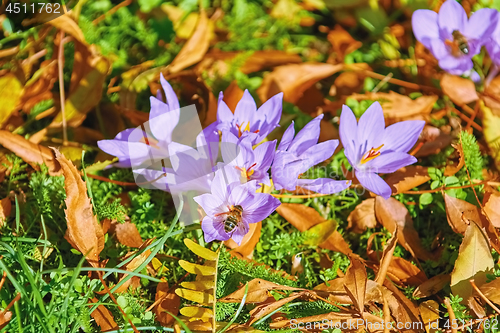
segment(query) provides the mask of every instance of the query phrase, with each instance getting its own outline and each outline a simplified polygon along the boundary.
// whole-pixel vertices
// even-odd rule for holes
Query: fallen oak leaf
[[[62,155],[58,150],[53,148],[56,159],[60,164],[65,181],[66,200],[65,198],[66,207],[65,211],[67,226],[65,237],[74,248],[83,254],[92,266],[96,267],[100,267],[99,256],[104,247],[104,234],[102,228],[93,212],[93,208],[87,193],[86,183],[82,179],[80,173],[73,164]]]
[[[500,193],[497,191],[487,191],[484,196],[483,201],[483,213],[488,216],[489,219],[495,228],[500,228]]]
[[[0,144],[17,155],[36,170],[40,170],[39,165],[44,164],[48,166],[49,175],[56,176],[61,174],[61,166],[54,156],[53,152],[50,148],[32,143],[21,136],[5,130],[0,130]]]
[[[167,311],[175,315],[179,314],[179,311],[181,300],[179,296],[169,288],[168,282],[159,282],[156,289],[155,301],[159,301],[159,303],[155,306],[154,310],[156,315],[156,319],[159,321],[162,326],[166,326],[174,322],[174,318],[165,311]]]
[[[436,276],[435,276],[419,285],[413,293],[413,296],[419,298],[423,298],[431,296],[440,291],[446,285],[450,283],[451,278],[449,274],[441,274]]]
[[[92,317],[100,328],[102,332],[118,329],[118,325],[115,321],[111,312],[103,305],[99,305],[91,314]],[[93,303],[94,304],[100,302],[96,297],[89,299],[89,303]],[[89,307],[93,307],[90,304]]]
[[[364,311],[365,297],[367,281],[367,275],[365,267],[363,263],[359,260],[351,257],[350,259],[351,263],[348,269],[344,278],[344,288],[348,295],[351,299],[359,314],[363,315]]]
[[[373,228],[377,225],[377,221],[375,215],[375,198],[370,198],[363,201],[355,207],[355,208],[349,215],[347,219],[348,223],[347,229],[360,234],[364,232],[368,228]]]
[[[441,79],[440,84],[443,91],[453,102],[459,106],[470,103],[479,99],[474,82],[471,80],[463,78],[453,75],[445,73]]]
[[[303,291],[307,289],[286,286],[267,281],[262,279],[257,278],[248,282],[248,291],[246,299],[246,303],[259,303],[263,302],[268,299],[269,295],[268,292],[272,290],[301,290]],[[218,302],[231,303],[240,303],[243,298],[245,294],[245,285],[243,287],[234,292],[227,296],[218,300]]]
[[[442,191],[445,203],[446,210],[447,220],[454,232],[459,233],[463,235],[467,229],[469,225],[468,220],[475,221],[479,223],[481,219],[480,211],[478,207],[466,201],[451,196],[444,192],[444,190]]]
[[[119,223],[115,222],[112,226],[110,231],[115,233],[118,240],[121,244],[130,247],[140,248],[143,243],[143,241],[137,229],[136,225],[127,221],[123,223]]]
[[[400,169],[390,175],[384,179],[386,182],[393,189],[392,195],[400,194],[408,191],[425,183],[431,179],[428,173],[428,168],[420,166],[408,166]]]

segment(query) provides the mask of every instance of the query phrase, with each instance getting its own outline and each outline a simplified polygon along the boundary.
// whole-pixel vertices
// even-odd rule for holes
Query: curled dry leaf
[[[435,294],[441,290],[449,283],[451,278],[449,274],[441,274],[436,276],[435,276],[419,285],[415,290],[413,294],[414,297],[423,298],[428,297]]]
[[[281,66],[277,67],[269,74],[265,76],[262,85],[257,91],[259,97],[262,101],[266,101],[271,97],[280,92],[284,93],[283,100],[292,103],[297,102],[301,97],[303,93],[313,85],[320,80],[328,77],[344,69],[344,64],[340,64],[334,65],[322,63],[301,63]]]
[[[368,228],[374,228],[377,224],[375,213],[375,198],[369,198],[358,204],[355,208],[350,214],[347,219],[348,225],[347,229],[360,234],[364,232]]]
[[[297,288],[281,285],[261,279],[256,278],[248,282],[248,291],[246,301],[246,303],[259,303],[263,302],[267,300],[269,296],[268,292],[272,290],[306,290],[301,288]],[[240,303],[245,293],[245,285],[238,290],[223,298],[218,300],[219,302],[232,303]]]
[[[445,176],[451,176],[455,174],[462,169],[462,168],[465,164],[465,156],[463,150],[463,148],[461,144],[451,144],[454,149],[458,152],[459,156],[459,160],[458,164],[448,165],[446,167],[444,173]]]
[[[440,314],[439,305],[436,301],[432,300],[427,301],[423,302],[419,305],[419,309],[426,332],[427,333],[435,333],[440,332],[439,328],[439,324]]]
[[[379,101],[383,109],[386,122],[393,123],[405,120],[425,119],[430,113],[435,103],[438,99],[438,96],[423,96],[419,97],[414,100],[407,96],[398,94],[392,91],[388,93],[376,93],[354,94],[349,97],[358,100],[370,100]]]
[[[351,263],[348,269],[344,278],[344,288],[359,313],[364,314],[365,294],[366,292],[367,276],[366,270],[364,264],[359,260],[355,258],[351,257],[350,259]]]
[[[474,82],[472,80],[449,74],[444,74],[440,82],[442,88],[444,93],[449,96],[452,101],[459,106],[470,103],[479,99]]]
[[[480,211],[478,207],[466,201],[453,197],[452,197],[443,191],[443,195],[445,202],[448,223],[452,227],[453,231],[457,233],[464,234],[467,229],[469,225],[469,220],[475,221],[476,223],[480,223],[481,219]]]
[[[67,224],[67,229],[65,237],[74,248],[83,254],[92,266],[99,267],[99,255],[104,247],[104,234],[102,228],[93,212],[93,208],[87,193],[86,183],[81,178],[80,173],[72,163],[68,160],[57,150],[53,149],[57,161],[60,163],[65,180],[66,200],[65,198],[66,207],[65,212]]]
[[[114,223],[114,231],[119,242],[124,245],[129,247],[133,247],[140,248],[143,243],[142,239],[139,233],[135,224],[128,222],[122,223]]]
[[[428,173],[428,168],[420,166],[414,166],[410,166],[404,167],[389,175],[385,180],[389,185],[392,189],[392,195],[394,195],[406,192],[425,183],[431,179]]]
[[[162,326],[166,326],[174,322],[175,320],[172,316],[165,312],[165,310],[177,316],[179,312],[180,304],[181,301],[179,296],[172,290],[169,290],[168,282],[159,282],[156,289],[155,302],[160,302],[155,306],[154,310],[157,319]]]
[[[61,167],[58,161],[55,159],[53,151],[47,147],[35,144],[18,135],[5,130],[0,130],[0,144],[14,153],[24,161],[32,166],[34,169],[39,170],[39,164],[45,164],[48,166],[49,174],[55,176],[61,174]]]
[[[500,293],[498,292],[500,288],[500,278],[496,278],[496,279],[479,287],[480,291],[491,301],[495,303],[500,305]]]
[[[485,106],[483,101],[480,101],[480,113],[482,121],[484,138],[490,150],[490,154],[494,160],[497,170],[500,170],[500,136],[497,134],[500,133],[500,115],[493,113],[492,109]]]
[[[14,73],[9,73],[0,77],[0,129],[3,124],[10,116],[16,109],[20,108],[20,102],[23,91],[23,85]]]
[[[401,286],[417,286],[427,280],[425,273],[416,266],[407,260],[399,257],[393,257],[388,268],[387,275],[393,282]]]
[[[465,232],[464,237],[460,246],[458,256],[453,270],[451,274],[451,290],[454,295],[458,295],[463,298],[465,303],[469,297],[473,295],[473,288],[468,280],[474,279],[475,283],[478,287],[482,286],[487,280],[487,274],[491,274],[494,266],[494,262],[491,253],[491,249],[487,238],[479,226],[475,223],[472,220]]]
[[[0,200],[0,229],[5,223],[7,218],[10,216],[12,204],[9,198],[5,198]]]
[[[328,41],[330,42],[339,62],[343,62],[345,55],[349,54],[356,50],[362,46],[361,42],[356,40],[341,26],[337,24],[334,29],[329,32],[327,36]]]
[[[394,233],[397,226],[398,229],[398,243],[410,252],[414,256],[422,260],[433,260],[435,256],[423,247],[417,231],[413,228],[413,222],[406,207],[400,202],[392,197],[386,200],[378,195],[375,200],[375,211],[377,219],[389,232]]]
[[[398,228],[396,227],[395,231],[392,236],[384,247],[384,252],[383,250],[382,256],[380,260],[379,269],[375,278],[375,281],[381,286],[386,277],[389,267],[391,263],[394,251],[396,246],[397,240]]]
[[[84,35],[82,31],[75,20],[69,14],[65,14],[57,17],[53,19],[46,21],[51,25],[61,30],[70,35],[74,38],[79,42],[85,45],[87,45]]]
[[[169,66],[169,73],[176,73],[184,69],[197,63],[201,60],[208,50],[213,29],[213,24],[209,19],[203,9],[202,9],[199,15],[198,22],[195,31]]]
[[[487,191],[483,199],[483,211],[488,217],[491,222],[495,228],[500,228],[500,193],[497,191]]]
[[[92,318],[96,321],[97,324],[100,328],[102,332],[118,329],[118,324],[114,320],[112,313],[103,305],[99,305],[96,310],[91,313]],[[100,301],[96,298],[91,298],[93,299],[89,299],[89,303],[97,303]],[[91,305],[88,306],[91,307]]]
[[[282,299],[278,301],[271,301],[271,303],[258,306],[251,310],[250,313],[251,317],[250,324],[251,325],[258,320],[263,317],[276,310],[286,304],[300,297],[303,293],[307,293],[307,291],[299,293],[294,293],[290,296]]]
[[[310,229],[316,225],[326,221],[315,209],[301,204],[282,203],[276,210],[279,214],[300,231],[303,232]],[[337,251],[347,255],[351,255],[358,258],[360,257],[354,254],[347,243],[339,232],[335,230],[326,240],[318,245],[319,247],[329,249],[333,251]]]

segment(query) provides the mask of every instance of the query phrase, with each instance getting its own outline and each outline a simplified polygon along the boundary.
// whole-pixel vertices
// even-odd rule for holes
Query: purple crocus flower
[[[294,138],[295,131],[293,122],[285,132],[276,152],[272,167],[272,177],[275,188],[279,190],[284,189],[291,191],[295,190],[297,186],[313,191],[324,194],[330,194],[342,191],[350,186],[351,181],[328,179],[330,178],[308,179],[300,179],[299,177],[313,166],[324,161],[332,156],[339,143],[339,140],[329,140],[321,143],[317,143],[319,138],[320,130],[320,122],[324,115],[319,115],[308,123]]]
[[[357,121],[355,115],[349,107],[344,105],[341,113],[339,133],[345,150],[345,155],[355,170],[355,174],[360,183],[370,191],[387,199],[391,196],[392,191],[390,187],[377,173],[390,173],[414,163],[418,160],[407,153],[415,144],[425,124],[425,121],[405,121],[394,124],[386,128],[383,112],[380,103],[374,102]]]
[[[258,109],[254,100],[246,89],[243,96],[237,105],[234,114],[222,99],[223,95],[222,91],[219,95],[217,118],[218,125],[217,129],[221,131],[229,131],[237,137],[248,136],[252,138],[252,143],[256,144],[260,142],[274,129],[278,126],[282,111],[282,103],[283,93],[279,93],[268,100]]]
[[[441,7],[439,13],[429,10],[418,10],[414,12],[412,19],[412,26],[416,39],[431,51],[434,56],[439,62],[439,66],[444,70],[454,75],[461,75],[470,71],[473,67],[472,57],[480,52],[481,46],[487,43],[497,24],[498,18],[498,14],[496,10],[487,8],[481,9],[476,12],[468,19],[464,8],[454,0],[447,0]]]
[[[176,95],[169,83],[168,83],[161,74],[160,81],[166,97],[167,103],[162,102],[160,99],[161,95],[159,91],[158,98],[150,97],[151,107],[148,125],[153,136],[147,134],[139,128],[127,129],[117,134],[115,138],[111,140],[101,140],[97,142],[99,148],[109,154],[118,157],[119,162],[113,165],[119,167],[130,167],[134,165],[140,165],[144,160],[151,159],[160,159],[168,156],[168,145],[172,139],[172,132],[179,122],[180,110],[179,102]]]
[[[255,180],[259,183],[270,185],[268,171],[272,163],[274,157],[276,145],[276,140],[268,142],[264,142],[256,147],[254,150],[252,147],[252,139],[247,136],[242,137],[238,139],[235,135],[230,132],[226,132],[222,134],[221,151],[224,163],[240,171],[242,182],[245,182]]]
[[[206,214],[202,221],[202,228],[206,243],[215,240],[225,241],[231,238],[240,245],[242,240],[249,230],[249,224],[261,221],[270,215],[280,204],[279,200],[266,193],[256,193],[257,188],[257,184],[255,180],[241,184],[239,178],[239,173],[236,169],[226,166],[216,172],[215,176],[211,185],[211,193],[202,194],[193,199],[202,207]]]

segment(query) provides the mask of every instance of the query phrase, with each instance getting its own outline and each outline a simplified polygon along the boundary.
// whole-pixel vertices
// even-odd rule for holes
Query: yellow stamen
[[[381,153],[380,154],[380,150],[384,145],[383,143],[382,145],[376,148],[371,148],[368,152],[364,154],[361,160],[361,164],[364,164],[371,160],[372,160],[379,156]]]

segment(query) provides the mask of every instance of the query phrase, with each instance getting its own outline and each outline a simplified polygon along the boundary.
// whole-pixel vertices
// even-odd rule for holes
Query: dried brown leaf
[[[380,260],[379,269],[375,278],[375,281],[381,286],[386,277],[389,267],[391,263],[394,251],[396,246],[397,240],[398,228],[396,227],[395,231],[385,246]]]
[[[172,312],[171,313],[177,316],[178,315],[181,301],[180,297],[172,290],[170,292],[168,282],[159,282],[156,289],[155,301],[162,300],[155,306],[154,310],[157,319],[162,326],[166,326],[174,322],[176,320],[171,316],[164,311]]]
[[[399,230],[398,235],[398,243],[406,249],[416,257],[422,260],[434,260],[434,255],[426,250],[422,245],[418,233],[413,226],[413,222],[406,207],[400,202],[392,197],[386,200],[378,195],[375,200],[375,210],[377,219],[389,232],[394,233],[397,226]]]
[[[347,229],[352,231],[356,233],[363,233],[368,228],[373,228],[377,225],[377,221],[375,215],[375,198],[369,198],[358,204],[354,210],[350,214],[347,219],[348,223]]]
[[[92,317],[100,328],[102,332],[118,329],[118,325],[114,320],[112,313],[103,305],[99,305],[91,314]],[[91,298],[93,299],[89,299],[89,303],[97,303],[100,301],[96,298]],[[91,305],[88,306],[91,307]]]
[[[345,55],[346,55],[356,50],[362,46],[361,42],[356,40],[345,30],[341,26],[337,24],[334,29],[329,32],[327,36],[328,41],[332,44],[333,51],[336,53],[338,62],[343,62]]]
[[[176,73],[199,62],[204,56],[208,50],[210,42],[210,38],[212,34],[213,26],[206,14],[204,10],[201,10],[195,31],[169,66],[169,73]]]
[[[250,224],[249,228],[249,232],[245,235],[239,246],[235,241],[231,239],[223,243],[233,250],[230,252],[235,252],[239,253],[243,257],[250,259],[252,259],[254,250],[257,243],[259,242],[261,233],[262,222],[257,222],[259,223],[254,223]]]
[[[286,297],[278,301],[273,301],[269,304],[264,304],[256,307],[250,311],[251,319],[249,324],[251,325],[258,320],[263,317],[277,309],[299,297],[304,293],[308,291],[300,293],[295,293],[288,297]]]
[[[449,74],[444,74],[442,78],[440,83],[444,93],[449,96],[452,101],[459,106],[470,103],[477,100],[479,98],[476,91],[476,88],[472,80]]]
[[[277,67],[269,74],[265,76],[262,85],[257,91],[259,96],[262,101],[266,101],[271,97],[280,92],[284,93],[284,100],[291,103],[296,103],[301,97],[304,92],[313,85],[320,80],[328,77],[340,71],[344,68],[344,64],[333,65],[324,63],[301,63],[281,66]]]
[[[10,216],[12,204],[9,198],[5,198],[0,200],[0,228],[3,227],[4,223],[5,223],[7,218]]]
[[[393,123],[403,120],[414,119],[425,119],[430,113],[434,105],[438,98],[438,96],[423,96],[419,97],[414,100],[407,96],[398,94],[392,91],[388,93],[379,93],[354,94],[348,97],[358,100],[370,100],[379,101],[383,109],[386,122]]]
[[[468,280],[474,279],[476,285],[479,287],[485,283],[487,278],[486,275],[491,273],[494,266],[493,258],[491,254],[491,249],[488,240],[479,226],[475,223],[471,221],[470,225],[466,229],[464,237],[460,246],[458,255],[451,277],[451,289],[454,295],[458,295],[466,301],[473,293],[473,288]]]
[[[423,298],[428,297],[435,294],[444,288],[444,286],[450,283],[451,278],[449,274],[442,274],[435,276],[419,285],[415,290],[413,294],[414,297]]]
[[[46,164],[48,167],[50,175],[61,175],[61,167],[58,161],[54,158],[54,154],[49,148],[35,144],[18,135],[5,130],[0,130],[0,145],[11,151],[21,158],[27,163],[31,165],[34,169],[39,170],[38,164]]]
[[[93,212],[93,208],[87,193],[86,183],[82,179],[79,172],[73,164],[68,160],[57,150],[53,148],[57,161],[60,163],[65,180],[66,200],[65,198],[66,207],[65,212],[67,224],[67,229],[65,237],[72,246],[84,255],[92,266],[99,267],[99,255],[104,247],[104,236],[102,228]]]
[[[394,195],[406,192],[425,183],[431,179],[428,173],[428,168],[420,166],[408,166],[402,168],[391,174],[385,178],[386,183],[392,188],[392,195]]]
[[[444,174],[446,176],[451,176],[455,174],[462,169],[462,168],[465,164],[465,156],[463,152],[463,148],[462,148],[461,144],[451,144],[456,150],[459,153],[460,157],[458,164],[454,165],[447,165],[445,169]]]
[[[492,302],[500,305],[500,293],[498,292],[500,288],[500,278],[496,278],[496,279],[479,287],[480,291]]]
[[[246,301],[246,303],[260,303],[265,301],[269,296],[268,292],[272,290],[306,290],[301,288],[297,288],[281,285],[271,282],[257,278],[252,280],[248,284],[248,291]],[[218,300],[219,302],[234,303],[240,303],[245,293],[245,285],[243,287],[239,289],[231,294],[223,298]]]
[[[135,224],[128,222],[122,223],[115,223],[114,227],[114,231],[119,242],[124,245],[130,247],[134,247],[139,248],[144,243],[139,233]]]
[[[481,216],[478,207],[470,203],[460,199],[452,197],[443,191],[446,209],[448,223],[452,227],[453,231],[457,233],[464,234],[467,229],[469,225],[468,219],[476,222],[480,224]]]
[[[500,228],[500,193],[497,191],[489,191],[485,193],[483,200],[483,210],[495,228]]]
[[[419,305],[419,309],[425,329],[427,333],[435,333],[440,332],[439,327],[439,321],[440,315],[439,304],[433,300],[429,300],[424,302]]]
[[[47,22],[51,25],[55,27],[60,30],[62,30],[73,37],[78,41],[83,44],[87,44],[84,35],[82,31],[75,20],[72,18],[70,14],[66,14],[57,17]]]
[[[345,290],[351,299],[358,312],[362,315],[364,313],[365,293],[366,292],[367,276],[366,270],[364,264],[359,260],[355,258],[350,258],[351,263],[348,269],[344,278],[344,286]]]

